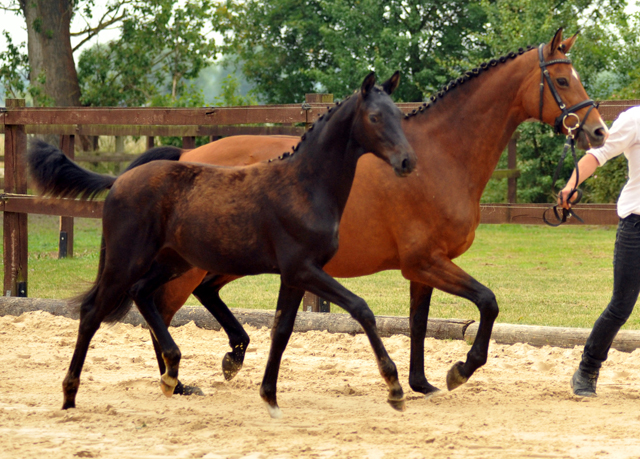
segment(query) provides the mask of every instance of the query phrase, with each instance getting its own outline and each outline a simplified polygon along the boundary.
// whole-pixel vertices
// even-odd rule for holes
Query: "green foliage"
[[[257,101],[251,92],[245,96],[240,95],[240,83],[236,76],[232,74],[228,74],[221,84],[222,88],[221,94],[215,98],[214,106],[240,106],[257,105]]]
[[[82,92],[83,105],[108,106],[141,106],[168,94],[173,102],[169,106],[186,106],[182,100],[196,97],[189,81],[197,77],[201,70],[210,63],[215,51],[214,39],[210,38],[209,22],[214,8],[209,0],[194,1],[183,4],[175,0],[150,0],[134,2],[120,26],[121,37],[106,44],[95,45],[82,53],[78,63],[78,76]]]
[[[269,103],[292,103],[302,101],[306,92],[329,92],[342,98],[360,85],[363,75],[374,69],[382,78],[386,78],[399,68],[403,78],[395,96],[401,101],[419,101],[468,68],[470,62],[487,56],[487,49],[479,38],[485,23],[484,10],[475,2],[459,0],[435,1],[353,0],[277,0],[272,2],[228,0],[225,6],[220,8],[221,30],[227,34],[228,44],[226,51],[237,55],[242,70],[246,77],[255,84],[261,97]]]
[[[26,85],[28,74],[28,55],[22,52],[25,47],[24,43],[17,45],[14,44],[8,32],[2,31],[7,43],[7,48],[4,52],[0,53],[0,82],[3,88],[5,98],[24,98],[26,93]]]

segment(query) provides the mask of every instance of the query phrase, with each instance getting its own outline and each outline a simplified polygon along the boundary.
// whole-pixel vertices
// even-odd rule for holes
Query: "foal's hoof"
[[[267,408],[269,414],[272,419],[280,419],[283,417],[283,413],[277,405],[272,405],[265,401],[265,404]]]
[[[171,397],[173,394],[176,387],[178,383],[178,379],[165,375],[164,374],[161,378],[160,386],[163,393],[166,397]]]
[[[238,362],[234,360],[231,353],[227,353],[224,357],[222,361],[222,369],[225,380],[229,381],[234,378],[241,369],[243,365],[243,362]]]
[[[387,401],[393,409],[402,412],[406,410],[405,400],[404,396],[402,399],[398,399],[396,400],[392,399],[388,399]]]
[[[437,397],[444,394],[443,393],[439,388],[438,388],[434,386],[430,385],[429,391],[428,391],[424,393],[425,399],[428,399]]]
[[[204,395],[203,391],[198,387],[196,386],[184,385],[179,381],[173,392],[174,395],[178,395],[189,396],[193,395],[202,396]]]
[[[62,410],[66,410],[68,409],[75,408],[75,401],[73,400],[65,400],[62,407]]]
[[[468,381],[468,377],[463,376],[462,372],[463,362],[459,361],[448,371],[446,381],[448,390],[451,391],[455,389]]]

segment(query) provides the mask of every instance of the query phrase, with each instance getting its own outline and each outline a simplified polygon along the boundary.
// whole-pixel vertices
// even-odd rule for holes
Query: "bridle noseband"
[[[577,165],[577,160],[575,152],[575,137],[582,129],[590,113],[598,104],[590,99],[586,100],[567,108],[554,85],[547,67],[551,65],[560,63],[571,64],[571,59],[557,59],[545,62],[543,52],[544,44],[541,44],[538,48],[539,65],[541,69],[540,92],[539,118],[542,123],[543,104],[544,96],[544,82],[546,80],[552,95],[561,111],[561,114],[555,119],[554,126],[556,133],[560,134],[563,126],[567,131],[567,140],[557,168],[553,177],[552,186],[555,191],[555,185],[562,167],[564,159],[569,149],[571,149],[576,173],[576,186],[570,193],[566,200],[576,205],[581,199],[583,193],[577,187],[579,180],[579,173]],[[572,209],[568,209],[562,208],[562,217],[558,212],[558,204],[544,211],[543,216],[544,222],[551,226],[558,226],[563,223],[572,216],[582,222],[584,221],[574,213]],[[589,107],[586,114],[581,121],[579,117],[575,112],[585,107]],[[547,219],[546,215],[549,210],[553,210],[556,221],[552,222]],[[567,126],[567,119],[575,118],[576,122],[571,126]],[[571,199],[575,194],[576,197],[572,202]]]

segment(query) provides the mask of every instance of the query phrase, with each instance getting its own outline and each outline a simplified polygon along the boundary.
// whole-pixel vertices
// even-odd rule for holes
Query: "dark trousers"
[[[616,238],[613,261],[614,273],[614,281],[612,298],[608,306],[596,321],[585,346],[580,365],[580,369],[591,373],[598,371],[603,363],[607,358],[608,352],[615,337],[619,330],[629,317],[634,307],[640,292],[640,215],[632,214],[619,222]]]

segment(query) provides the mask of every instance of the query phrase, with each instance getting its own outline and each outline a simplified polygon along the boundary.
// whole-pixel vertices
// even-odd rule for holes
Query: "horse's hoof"
[[[405,400],[404,396],[402,399],[392,400],[394,399],[388,399],[387,401],[392,408],[398,411],[402,412],[406,410]]]
[[[170,397],[174,394],[174,390],[178,383],[178,379],[168,376],[166,374],[161,377],[160,387],[163,393],[166,397]]]
[[[190,396],[194,395],[199,396],[204,396],[204,394],[202,390],[198,387],[197,386],[183,385],[181,391],[179,392],[178,393],[175,389],[173,393],[185,396]]]
[[[434,398],[440,396],[444,394],[443,391],[442,391],[434,386],[431,386],[433,390],[431,390],[428,392],[424,393],[425,399],[429,399]]]
[[[272,419],[280,419],[283,417],[283,413],[277,405],[272,405],[265,401],[265,404],[267,408],[269,414]]]
[[[71,400],[65,400],[62,407],[62,410],[66,410],[68,409],[75,408],[75,401]]]
[[[224,357],[222,361],[222,369],[225,380],[229,381],[234,378],[241,369],[244,363],[239,363],[233,360],[230,353],[227,353]]]
[[[451,391],[455,389],[468,381],[467,377],[462,375],[461,369],[464,363],[459,361],[448,371],[446,379],[447,385],[448,390]]]

